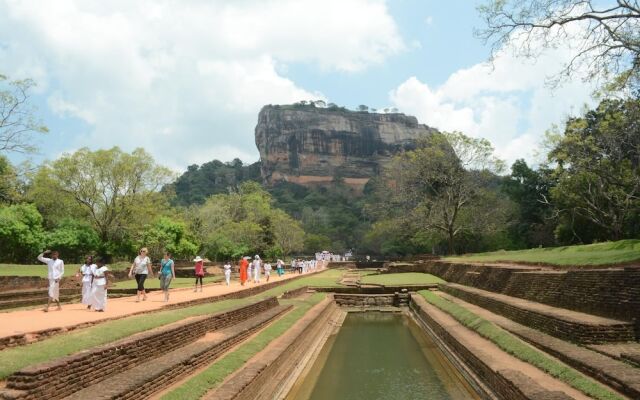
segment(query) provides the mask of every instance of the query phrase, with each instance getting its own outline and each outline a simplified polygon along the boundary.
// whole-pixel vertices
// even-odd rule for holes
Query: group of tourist
[[[76,274],[82,283],[82,302],[87,308],[100,312],[105,312],[107,301],[108,268],[103,258],[89,255]],[[60,290],[60,282],[64,274],[64,264],[57,251],[47,250],[38,256],[38,260],[48,265],[49,284],[47,305],[43,311],[48,312],[52,303],[58,304],[56,309],[61,310],[59,294]],[[149,256],[147,248],[141,248],[129,268],[128,277],[136,279],[136,302],[147,301],[147,293],[145,287],[145,283],[148,276],[153,276],[153,264]],[[260,283],[262,278],[269,282],[273,268],[270,262],[263,261],[258,254],[252,258],[248,256],[241,258],[238,264],[240,282],[243,287],[248,280],[254,283]],[[170,252],[165,252],[159,264],[158,277],[160,281],[160,287],[164,295],[164,302],[169,302],[169,289],[171,282],[176,277],[175,265]],[[301,274],[315,271],[325,261],[293,259],[291,263],[291,272]],[[204,260],[198,255],[193,261],[195,280],[194,292],[203,291],[203,279],[205,275]],[[223,267],[225,282],[228,287],[231,283],[232,265],[228,260]],[[285,275],[285,262],[280,258],[275,263],[275,270],[278,276]]]

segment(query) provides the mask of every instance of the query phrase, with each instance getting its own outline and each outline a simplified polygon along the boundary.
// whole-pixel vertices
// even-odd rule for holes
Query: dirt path
[[[163,292],[155,291],[148,294],[148,300],[136,303],[136,296],[129,296],[108,300],[106,312],[96,312],[88,310],[83,304],[73,304],[63,305],[62,311],[55,311],[56,307],[51,307],[49,312],[45,313],[40,309],[22,310],[0,314],[0,338],[48,329],[66,327],[86,323],[90,323],[122,317],[141,312],[159,310],[167,304],[163,300]],[[266,284],[264,278],[259,284],[247,283],[242,287],[238,281],[232,281],[230,286],[220,283],[205,285],[202,292],[193,293],[193,288],[181,288],[171,289],[169,304],[173,304],[185,302],[200,298],[212,297],[229,293],[239,291]],[[286,274],[280,278],[274,273],[271,278],[271,282],[276,281],[284,281],[301,275],[296,274]]]

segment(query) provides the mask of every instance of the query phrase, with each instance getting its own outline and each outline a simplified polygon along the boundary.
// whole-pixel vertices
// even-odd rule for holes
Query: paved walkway
[[[167,304],[174,304],[186,302],[201,298],[212,297],[243,290],[268,283],[262,278],[261,283],[256,284],[248,282],[242,287],[238,281],[232,281],[228,287],[223,283],[204,285],[203,291],[194,293],[192,288],[181,288],[171,289],[169,303],[163,302],[163,291],[154,291],[148,294],[148,300],[136,303],[136,296],[131,296],[109,299],[105,312],[98,312],[87,310],[84,304],[67,304],[62,306],[62,311],[57,311],[55,306],[51,307],[49,312],[45,313],[40,309],[23,310],[4,313],[0,313],[0,339],[5,337],[39,331],[54,328],[62,328],[86,323],[90,323],[117,318],[146,311],[152,311],[161,309]],[[269,283],[291,279],[301,275],[288,273],[281,277],[273,273]]]

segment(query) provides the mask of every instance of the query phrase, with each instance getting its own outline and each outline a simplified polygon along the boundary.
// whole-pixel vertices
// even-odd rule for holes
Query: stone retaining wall
[[[0,338],[0,350],[10,347],[14,347],[24,345],[45,339],[58,334],[95,325],[96,324],[117,319],[143,314],[179,308],[231,299],[238,299],[252,296],[286,283],[292,282],[296,280],[323,271],[319,271],[310,274],[302,275],[282,281],[274,281],[263,285],[240,291],[233,292],[222,295],[200,298],[187,302],[176,303],[168,304],[159,309],[150,311],[142,311],[116,317],[64,327],[57,327],[38,331],[19,334]]]
[[[492,368],[450,334],[447,328],[437,323],[419,303],[425,299],[414,299],[420,295],[414,295],[409,305],[415,314],[445,345],[473,371],[482,382],[490,388],[499,399],[506,400],[567,400],[572,399],[564,393],[547,390],[520,372],[513,370],[496,370]]]
[[[204,396],[202,400],[264,400],[277,398],[282,390],[282,385],[295,371],[308,353],[314,349],[314,345],[322,334],[323,325],[328,325],[331,314],[337,309],[332,301],[325,301],[315,309],[311,309],[302,319],[273,344],[269,345],[265,352],[247,363],[240,371],[218,388]]]
[[[21,392],[20,399],[42,398],[55,399],[64,397],[89,385],[140,363],[145,360],[151,359],[163,354],[169,349],[174,349],[192,342],[205,335],[207,332],[225,328],[278,305],[277,299],[272,297],[257,303],[216,314],[199,317],[165,328],[139,334],[133,337],[52,361],[24,368],[8,377],[6,388]]]
[[[394,306],[395,295],[387,294],[334,294],[335,301],[339,306],[350,307],[379,307]]]
[[[585,344],[595,344],[630,341],[636,340],[633,325],[626,323],[603,325],[587,324],[560,318],[515,306],[502,301],[441,283],[440,290],[466,301],[506,317],[514,321],[549,334],[567,341]]]
[[[300,296],[304,294],[308,291],[308,286],[304,286],[297,289],[292,290],[284,292],[281,297],[282,299],[286,299],[295,298]]]
[[[392,263],[388,267],[390,272],[421,272],[433,274],[447,281],[475,287],[554,306],[601,316],[629,321],[640,320],[640,267],[629,267],[614,269],[594,269],[559,271],[537,271],[530,268],[519,268],[452,263],[434,261],[409,265],[404,264],[396,267]]]
[[[10,291],[14,290],[25,289],[48,288],[48,280],[40,277],[32,276],[0,276],[0,292]]]

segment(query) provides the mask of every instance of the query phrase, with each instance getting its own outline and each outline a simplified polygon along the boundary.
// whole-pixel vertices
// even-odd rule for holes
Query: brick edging
[[[157,309],[151,310],[144,310],[124,315],[111,317],[95,321],[91,321],[63,327],[55,327],[42,330],[17,334],[0,338],[0,351],[8,348],[21,346],[40,341],[59,334],[96,325],[102,323],[143,314],[147,314],[164,311],[171,309],[182,308],[194,305],[220,301],[230,299],[239,299],[249,297],[284,284],[325,271],[325,270],[313,272],[287,279],[283,281],[275,281],[262,285],[221,295],[212,296],[179,303],[165,305]]]

